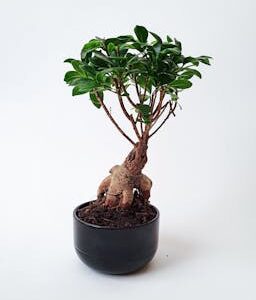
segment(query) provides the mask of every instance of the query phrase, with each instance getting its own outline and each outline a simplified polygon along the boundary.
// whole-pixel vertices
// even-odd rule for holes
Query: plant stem
[[[140,140],[141,137],[140,136],[132,115],[129,115],[127,111],[123,102],[122,95],[121,96],[120,86],[119,86],[117,81],[115,81],[115,84],[118,97],[119,101],[121,107],[123,112],[127,118],[132,124],[134,131],[139,140]]]
[[[126,89],[124,85],[123,84],[122,82],[121,84],[122,88],[125,93],[126,93],[126,97],[130,103],[135,109],[136,107],[136,105],[132,100],[129,95],[129,94]]]
[[[136,135],[140,141],[141,137],[140,135],[137,127],[133,117],[134,116],[130,115],[130,120],[131,122]]]
[[[135,84],[136,90],[138,97],[140,104],[141,102],[141,96],[138,85],[136,78],[135,76]]]
[[[165,92],[164,90],[160,90],[160,96],[159,101],[155,110],[154,112],[153,110],[153,117],[155,116],[156,119],[160,113],[162,106],[163,101],[165,96]]]
[[[157,130],[153,131],[154,132],[150,134],[149,137],[150,138],[161,128],[170,116],[172,113],[175,116],[174,112],[176,108],[177,104],[177,101],[174,105],[174,107],[172,107],[171,101],[170,103],[170,109],[166,117],[162,122],[156,129]]]
[[[101,104],[107,115],[115,126],[119,131],[131,144],[135,145],[136,143],[125,133],[117,123],[113,117],[112,116],[108,109],[105,105],[102,98],[100,96],[98,92],[96,92],[96,95],[98,100]]]

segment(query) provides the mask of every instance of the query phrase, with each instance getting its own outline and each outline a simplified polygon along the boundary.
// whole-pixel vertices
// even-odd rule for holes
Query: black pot
[[[76,252],[83,263],[99,271],[110,274],[124,274],[133,272],[143,267],[152,260],[156,252],[158,244],[159,220],[159,212],[157,208],[153,207],[156,212],[156,217],[147,223],[130,228],[122,228],[122,229],[99,226],[84,222],[78,218],[77,214],[78,210],[88,205],[90,201],[79,206],[75,209],[73,214],[74,224],[74,243]]]

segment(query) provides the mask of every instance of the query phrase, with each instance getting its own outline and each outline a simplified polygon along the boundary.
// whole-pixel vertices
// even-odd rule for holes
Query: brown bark
[[[147,154],[148,142],[149,130],[145,130],[143,136],[139,142],[135,144],[134,148],[130,152],[121,165],[117,165],[111,168],[110,175],[105,178],[101,183],[98,189],[98,198],[101,199],[105,198],[104,205],[112,207],[123,207],[121,208],[129,207],[132,203],[133,199],[134,189],[138,190],[145,200],[148,200],[150,196],[150,191],[152,186],[152,182],[147,176],[142,173],[142,169],[143,169],[147,161]]]

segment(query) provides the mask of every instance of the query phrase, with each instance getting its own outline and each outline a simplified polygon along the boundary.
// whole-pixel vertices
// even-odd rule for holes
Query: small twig
[[[135,76],[135,84],[136,90],[138,97],[138,98],[141,103],[141,96],[138,85],[136,78]]]
[[[146,91],[148,80],[148,76],[145,81],[145,86],[144,93],[142,98],[142,102],[146,101],[145,100],[146,95]]]
[[[158,104],[155,110],[152,115],[153,115],[153,117],[157,118],[160,113],[162,107],[162,103],[164,99],[165,95],[165,91],[164,90],[160,90],[160,96]]]
[[[140,135],[137,127],[133,117],[134,116],[130,115],[130,120],[133,126],[134,131],[135,131],[136,135],[140,141],[141,137]]]
[[[139,140],[141,139],[139,138],[141,138],[139,133],[135,122],[134,121],[132,114],[130,116],[128,113],[123,102],[123,101],[119,85],[118,84],[117,80],[115,80],[115,84],[118,97],[119,101],[121,107],[123,112],[127,118],[131,123],[133,127],[135,133]]]
[[[153,92],[150,100],[151,112],[152,113],[154,109],[155,102],[157,95],[157,91],[158,93],[157,87]]]
[[[168,102],[164,105],[163,105],[159,114],[157,117],[158,118],[153,119],[152,126],[152,127],[156,124],[157,120],[161,117],[167,107],[167,105],[170,103]]]
[[[150,138],[163,126],[170,116],[172,113],[175,116],[174,112],[176,108],[177,104],[177,102],[175,103],[173,109],[170,101],[170,109],[166,117],[158,127],[155,131],[152,131],[154,132],[150,134],[149,137]]]
[[[132,105],[135,109],[136,105],[132,100],[129,95],[129,94],[126,89],[124,85],[121,83],[122,88],[126,95],[125,95],[131,105]]]
[[[135,121],[135,125],[138,121],[140,122],[140,126],[141,136],[142,136],[144,131],[143,130],[143,125],[141,119],[142,121],[142,117],[140,112],[139,114],[138,112],[137,117]]]
[[[140,121],[140,126],[141,134],[142,136],[144,132],[143,125],[142,121]],[[140,117],[141,119],[141,115],[140,113]]]
[[[119,101],[121,107],[123,112],[127,118],[129,121],[130,119],[130,117],[124,105],[122,97],[119,88],[118,90],[118,86],[116,84],[117,93]]]
[[[134,145],[135,145],[135,143],[121,128],[114,119],[108,109],[105,105],[103,101],[98,92],[96,92],[96,96],[98,100],[101,104],[107,115],[115,126],[119,131],[128,141]]]

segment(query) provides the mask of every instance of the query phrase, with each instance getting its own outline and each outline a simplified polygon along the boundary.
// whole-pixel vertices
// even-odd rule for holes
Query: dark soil
[[[146,223],[153,219],[156,215],[155,209],[150,205],[149,201],[145,201],[136,191],[134,194],[134,199],[132,204],[130,208],[125,209],[119,208],[111,208],[102,206],[104,200],[96,200],[90,203],[89,205],[78,210],[77,215],[81,220],[91,224],[107,227],[114,228],[123,228],[132,227]]]

